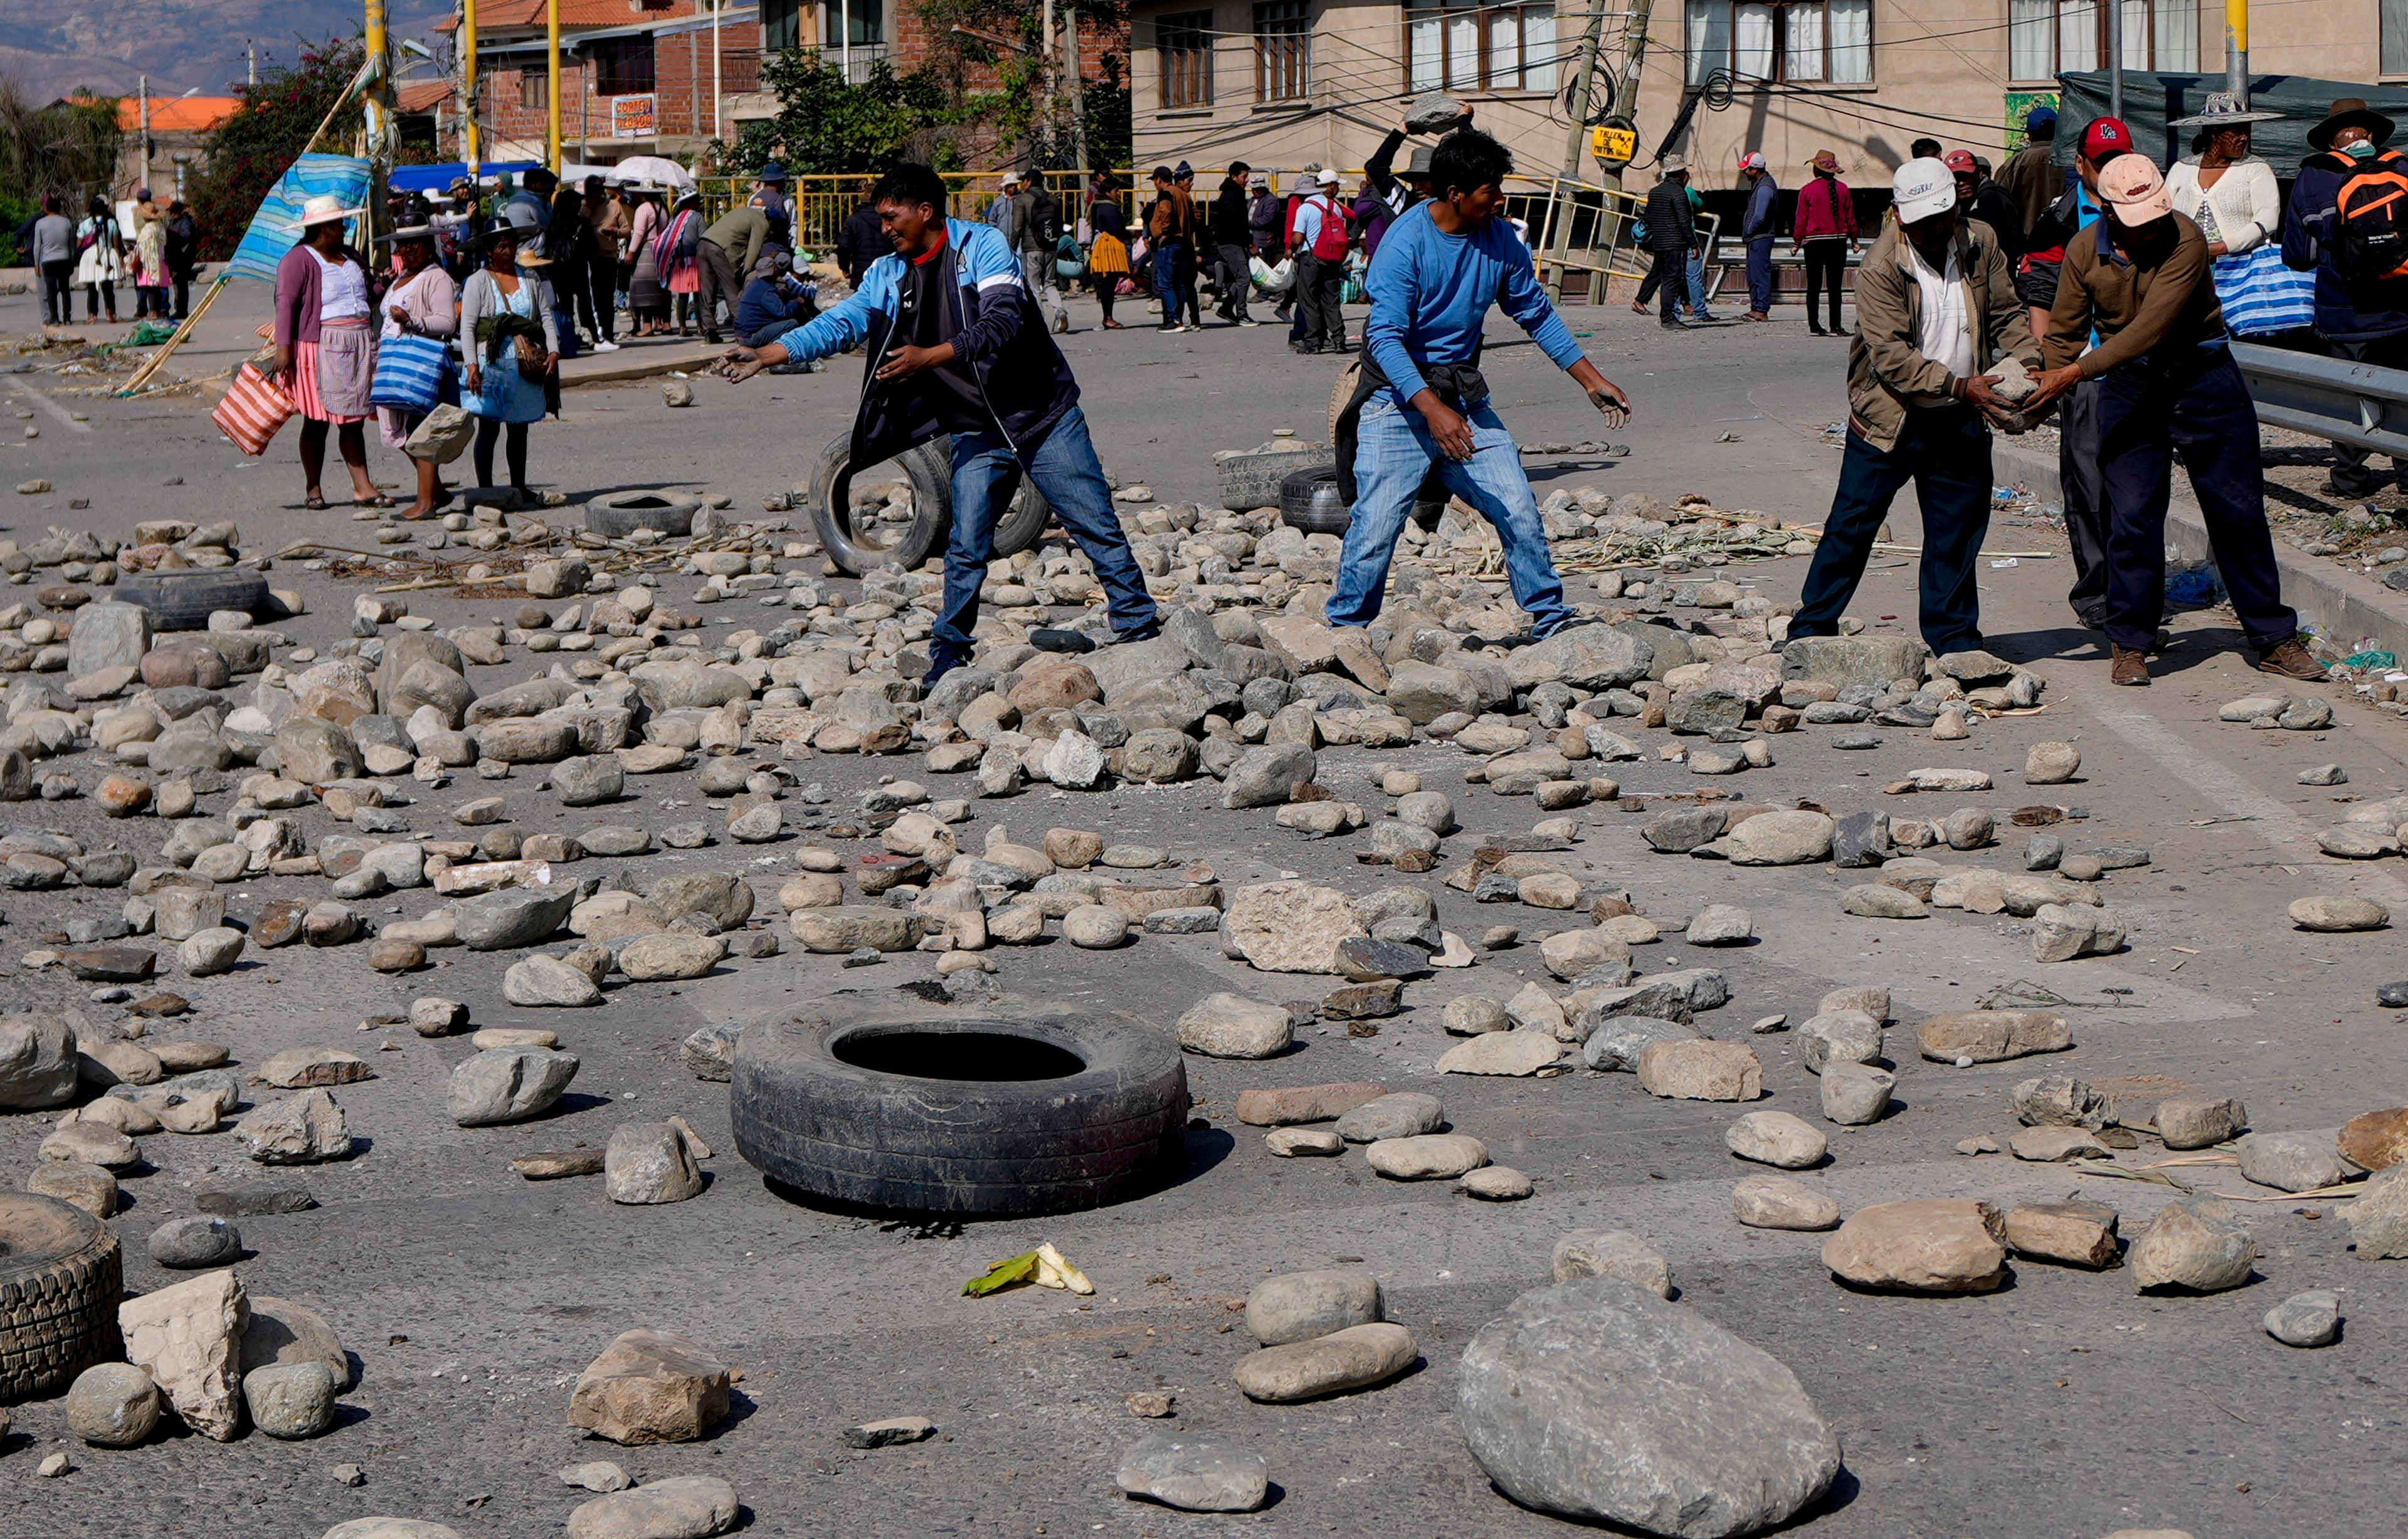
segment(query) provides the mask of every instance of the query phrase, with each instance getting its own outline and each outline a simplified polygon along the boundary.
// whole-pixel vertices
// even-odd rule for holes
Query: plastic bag
[[[1275,265],[1266,264],[1260,257],[1252,258],[1251,272],[1254,282],[1262,292],[1268,294],[1284,293],[1293,287],[1295,278],[1293,258],[1284,258]]]

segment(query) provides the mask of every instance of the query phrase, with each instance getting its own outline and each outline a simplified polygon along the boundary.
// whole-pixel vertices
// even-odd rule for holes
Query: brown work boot
[[[2326,681],[2329,677],[2328,670],[2316,661],[2300,639],[2295,635],[2258,656],[2254,664],[2258,670],[2305,682]]]
[[[2111,682],[2118,686],[2148,686],[2151,681],[2143,650],[2115,645],[2113,648]]]

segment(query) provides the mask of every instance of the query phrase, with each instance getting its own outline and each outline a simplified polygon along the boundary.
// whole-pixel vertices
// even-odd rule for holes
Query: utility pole
[[[478,73],[479,53],[476,0],[461,0],[463,22],[461,30],[462,112],[463,153],[467,175],[473,181],[480,176],[480,151],[478,108],[479,79]]]
[[[1585,120],[1600,40],[1605,0],[1591,0],[1576,64],[1572,99],[1577,104],[1568,132],[1561,169],[1550,207],[1554,219],[1548,282],[1550,299],[1559,299],[1564,277],[1564,258],[1569,249],[1571,221],[1577,211],[1576,195],[1567,201],[1565,183],[1579,183],[1583,141],[1589,129]]]
[[[2248,0],[2226,0],[2228,74],[2228,90],[2244,109],[2249,106],[2249,91],[2247,61],[2249,36]]]
[[[1076,165],[1080,176],[1079,193],[1082,199],[1089,182],[1089,167],[1083,107],[1083,90],[1078,0],[1067,0],[1067,25],[1064,31],[1064,47],[1068,89],[1072,140]]]
[[[1055,0],[1042,0],[1040,29],[1040,48],[1038,55],[1040,89],[1043,95],[1044,120],[1049,139],[1059,131],[1059,103],[1056,90],[1054,6]]]
[[[2105,24],[2111,116],[2120,120],[2124,117],[2125,92],[2122,0],[2107,0],[2105,10]]]
[[[723,78],[722,67],[721,15],[725,0],[710,0],[712,16],[711,29],[713,47],[712,55],[713,139],[724,139],[722,117]]]
[[[150,112],[147,73],[138,77],[139,107],[139,147],[141,161],[141,172],[136,186],[148,185],[153,148],[150,130]]]
[[[546,7],[548,36],[548,166],[557,176],[563,168],[563,107],[561,98],[561,73],[559,0],[547,0]]]
[[[391,41],[387,25],[386,0],[366,0],[364,46],[371,77],[363,96],[365,139],[371,168],[369,192],[360,228],[360,249],[369,250],[379,219],[384,210],[394,127]]]
[[[1626,26],[1626,54],[1623,73],[1618,80],[1612,114],[1635,122],[1653,0],[1633,0]],[[1611,253],[1618,243],[1625,220],[1620,205],[1610,195],[1623,191],[1622,166],[1601,171],[1601,180],[1608,192],[1602,215],[1602,245],[1611,262]],[[1605,279],[1601,274],[1594,281],[1596,301],[1602,302]]]
[[[247,85],[254,89],[258,83],[257,64],[257,52],[255,41],[247,40],[246,48],[247,66]]]

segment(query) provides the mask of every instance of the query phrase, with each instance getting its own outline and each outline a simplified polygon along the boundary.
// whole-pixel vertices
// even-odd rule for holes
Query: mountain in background
[[[84,85],[106,93],[133,94],[145,72],[154,95],[173,96],[197,87],[200,94],[223,94],[245,78],[245,43],[257,43],[262,63],[294,64],[304,42],[351,35],[361,27],[364,9],[357,0],[118,0],[100,6],[63,7],[27,0],[0,0],[0,78],[13,80],[27,100],[43,104]],[[452,11],[448,0],[389,0],[389,24],[394,36],[432,40],[432,24]]]

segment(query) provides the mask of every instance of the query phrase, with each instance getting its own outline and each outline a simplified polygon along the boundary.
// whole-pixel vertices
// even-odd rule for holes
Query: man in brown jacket
[[[2179,453],[2198,497],[2219,575],[2260,670],[2308,682],[2328,677],[2299,636],[2298,617],[2281,599],[2280,579],[2265,514],[2258,418],[2231,352],[2204,238],[2196,223],[2174,212],[2160,172],[2145,156],[2126,153],[2099,167],[2096,184],[2107,215],[2069,239],[2043,348],[2048,366],[2030,403],[2035,409],[2085,379],[2100,381],[2097,410],[2101,492],[2110,522],[2106,631],[2113,650],[2112,683],[2145,687],[2150,681],[2145,656],[2157,644],[2164,593],[2164,535],[2172,459]],[[2094,330],[2100,346],[2084,350]]]
[[[1858,319],[1849,361],[1850,418],[1839,486],[1788,633],[1792,636],[1834,635],[1897,492],[1912,478],[1916,487],[1922,523],[1919,618],[1922,635],[1935,654],[1981,648],[1975,569],[1991,504],[1991,447],[1988,421],[2014,409],[1993,391],[2000,379],[1986,371],[2003,355],[2034,366],[2040,354],[1996,237],[1986,225],[1959,217],[1953,176],[1942,160],[1909,161],[1893,177],[1895,221],[1887,223],[1860,265],[1856,292]]]

